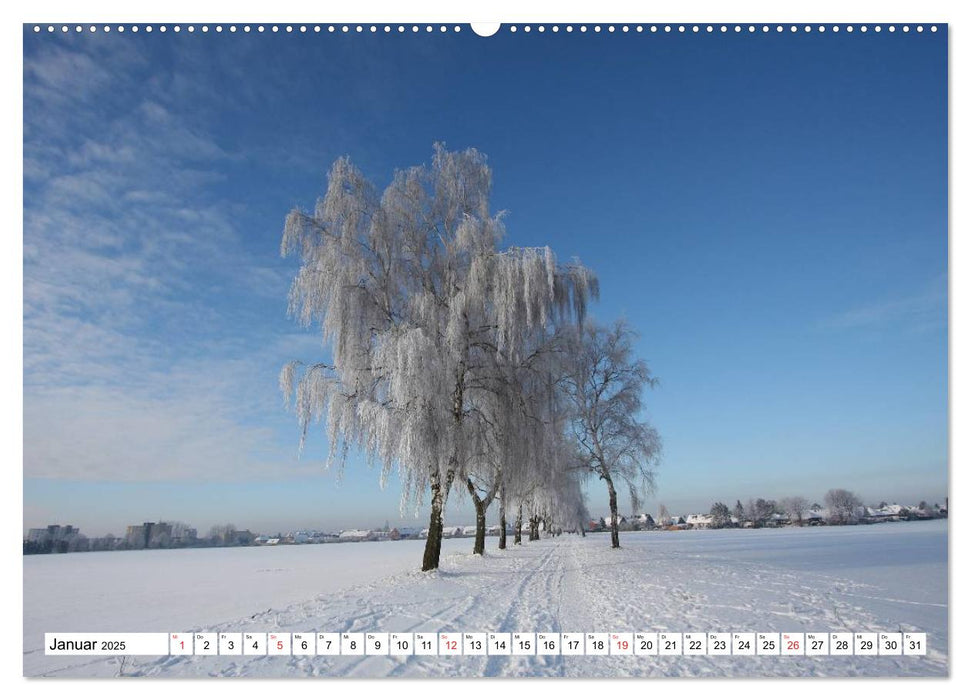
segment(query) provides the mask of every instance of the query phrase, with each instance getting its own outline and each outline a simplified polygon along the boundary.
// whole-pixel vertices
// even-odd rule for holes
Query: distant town
[[[196,529],[184,523],[159,521],[128,526],[123,537],[110,534],[100,537],[87,537],[74,526],[54,524],[46,527],[29,529],[23,543],[23,554],[29,554],[218,547],[269,546],[419,539],[427,538],[428,529],[383,526],[375,529],[344,529],[335,531],[301,530],[272,534],[257,534],[247,529],[241,530],[230,524],[212,527],[206,536],[200,537]],[[922,501],[917,506],[882,502],[874,506],[864,506],[851,491],[834,490],[827,493],[826,506],[797,497],[776,501],[761,499],[749,500],[745,506],[738,500],[733,508],[716,502],[708,513],[671,515],[663,504],[659,506],[657,515],[642,513],[619,517],[619,529],[625,531],[663,530],[671,531],[732,528],[764,528],[849,525],[946,518],[948,514],[947,498],[943,506]],[[475,525],[445,526],[444,537],[449,538],[475,537]],[[585,532],[600,532],[610,530],[609,516],[588,520]],[[487,528],[487,535],[499,535],[499,524]],[[514,534],[516,527],[508,525],[507,534]],[[527,533],[530,525],[524,522],[522,532]]]

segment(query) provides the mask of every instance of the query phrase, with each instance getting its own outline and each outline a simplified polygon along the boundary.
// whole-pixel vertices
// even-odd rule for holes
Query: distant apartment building
[[[48,532],[47,528],[30,528],[26,540],[32,543],[41,543],[46,541]]]
[[[136,549],[143,549],[147,548],[151,529],[154,523],[148,522],[139,525],[131,525],[127,527],[125,540],[129,548]]]
[[[63,526],[57,524],[50,525],[45,528],[33,528],[28,531],[28,541],[40,543],[70,540],[77,537],[79,533],[78,529],[70,525]]]
[[[56,524],[41,528],[29,528],[25,543],[25,551],[36,553],[51,552],[62,552],[73,551],[82,538],[78,529],[70,525],[63,526]]]
[[[162,522],[146,522],[140,525],[132,525],[127,527],[125,541],[130,549],[164,548],[171,546],[173,540],[171,524]]]

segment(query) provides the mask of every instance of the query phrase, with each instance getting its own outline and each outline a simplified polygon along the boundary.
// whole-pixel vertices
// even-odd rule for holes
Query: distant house
[[[863,508],[863,519],[871,523],[903,520],[908,518],[910,513],[909,509],[898,504],[889,504],[878,508],[866,507]]]
[[[373,533],[369,530],[350,529],[352,530],[342,530],[339,535],[339,540],[343,542],[350,541],[362,541],[371,539]]]
[[[825,523],[825,513],[820,510],[809,510],[803,519],[804,524],[812,526],[821,525]]]
[[[419,538],[421,531],[419,529],[411,527],[394,527],[387,533],[388,539],[392,540],[411,539]]]
[[[684,524],[693,529],[708,529],[712,527],[713,518],[708,514],[690,514],[684,519]]]

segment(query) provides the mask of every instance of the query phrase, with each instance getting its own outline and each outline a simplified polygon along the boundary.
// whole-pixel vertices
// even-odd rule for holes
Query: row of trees
[[[290,362],[281,371],[281,389],[294,408],[302,431],[301,448],[312,423],[324,422],[329,443],[328,463],[343,468],[349,449],[357,449],[380,468],[382,486],[396,469],[404,485],[402,507],[430,500],[429,531],[421,569],[438,568],[445,504],[455,485],[467,492],[476,510],[475,553],[484,552],[485,512],[498,502],[502,549],[507,518],[569,529],[581,528],[588,517],[580,482],[591,475],[605,482],[611,506],[612,545],[618,547],[616,491],[625,486],[636,506],[640,492],[650,488],[660,443],[655,429],[637,419],[643,389],[655,382],[644,362],[632,358],[632,332],[623,322],[604,328],[587,320],[588,303],[600,293],[596,275],[577,260],[560,264],[550,248],[501,248],[503,215],[490,212],[491,171],[479,151],[450,152],[436,144],[431,165],[397,171],[390,185],[381,193],[344,157],[331,168],[326,193],[312,212],[293,210],[286,219],[281,253],[300,256],[301,265],[290,291],[290,312],[306,325],[318,324],[331,359],[313,364]]]
[[[789,497],[777,501],[760,498],[756,499],[750,499],[744,506],[739,499],[733,508],[729,508],[725,503],[716,502],[712,507],[709,513],[712,519],[712,527],[728,527],[734,522],[741,522],[750,521],[757,527],[762,525],[776,513],[787,515],[791,522],[801,524],[806,513],[811,510],[818,510],[821,506],[814,504],[810,505],[806,499],[801,497]]]
[[[778,500],[750,499],[744,507],[739,499],[731,510],[725,503],[717,502],[711,508],[712,527],[729,527],[733,521],[740,522],[751,521],[755,527],[760,527],[775,514],[784,514],[793,523],[801,525],[807,513],[811,511],[820,512],[824,507],[817,503],[811,503],[799,495]],[[855,520],[858,508],[862,507],[862,501],[853,492],[843,489],[831,489],[824,497],[829,521],[835,524],[844,524]]]

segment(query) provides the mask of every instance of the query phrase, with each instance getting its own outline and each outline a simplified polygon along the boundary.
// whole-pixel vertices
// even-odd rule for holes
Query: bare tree
[[[633,511],[639,510],[641,493],[654,491],[654,469],[660,450],[660,439],[655,429],[637,418],[643,407],[642,396],[645,389],[657,384],[645,362],[633,357],[632,343],[635,333],[621,320],[609,328],[591,324],[584,328],[578,343],[572,370],[566,377],[566,386],[573,407],[572,430],[578,446],[577,452],[580,468],[604,481],[607,487],[611,517],[611,542],[613,548],[619,548],[616,481],[627,485]]]
[[[526,334],[559,318],[583,318],[588,298],[597,292],[596,278],[578,262],[559,266],[550,248],[498,248],[503,232],[501,217],[490,213],[491,172],[483,155],[473,149],[452,153],[437,144],[431,164],[396,172],[391,184],[381,194],[346,157],[338,160],[330,171],[327,191],[312,213],[294,209],[287,218],[280,252],[300,256],[301,266],[290,291],[290,312],[306,325],[318,323],[331,360],[307,365],[294,361],[282,368],[280,388],[294,406],[301,429],[301,447],[312,422],[325,421],[329,445],[328,462],[342,468],[349,448],[361,449],[370,463],[381,465],[381,486],[396,468],[404,485],[402,504],[420,505],[430,492],[431,510],[422,570],[438,568],[443,530],[442,514],[453,482],[465,482],[481,463],[484,424],[489,418],[491,354],[519,349]]]
[[[862,504],[862,500],[849,490],[843,489],[832,489],[826,493],[824,500],[828,511],[828,516],[831,523],[838,524],[848,524],[857,521],[857,510]]]
[[[782,499],[780,505],[785,513],[789,516],[791,522],[793,522],[801,526],[803,522],[803,516],[809,508],[807,499],[799,496],[795,496]]]

